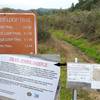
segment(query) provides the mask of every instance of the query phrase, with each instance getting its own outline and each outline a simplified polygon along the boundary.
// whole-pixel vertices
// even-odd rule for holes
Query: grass
[[[57,30],[55,31],[51,30],[52,34],[53,32],[53,37],[55,37],[59,39],[70,43],[78,48],[88,56],[93,59],[98,63],[100,63],[100,44],[94,44],[83,38],[80,38],[78,39],[72,35],[68,34],[64,34],[64,31],[60,30],[61,31]]]
[[[71,94],[71,90],[66,87],[67,85],[67,80],[66,82],[67,78],[67,75],[66,77],[67,73],[67,70],[65,66],[62,66],[61,69],[61,74],[60,81],[61,87],[60,96],[60,100],[71,100],[72,95]],[[61,51],[61,62],[66,62],[66,59],[63,53]]]
[[[80,89],[79,91],[78,89],[78,99],[80,100],[81,97],[81,100],[95,100],[89,97],[89,92],[85,90]],[[85,99],[82,99],[83,98]]]
[[[55,48],[48,46],[48,44],[46,44],[42,43],[38,45],[38,52],[41,54],[51,54],[56,53],[56,52]]]
[[[60,100],[71,100],[71,91],[70,90],[66,88],[66,83],[65,85],[66,81],[65,83],[66,78],[65,75],[66,77],[65,72],[64,70],[66,69],[62,68],[61,68],[61,84],[60,82],[61,86],[60,96]]]

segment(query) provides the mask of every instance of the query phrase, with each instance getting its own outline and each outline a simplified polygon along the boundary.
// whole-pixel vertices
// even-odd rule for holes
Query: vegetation
[[[81,9],[82,10],[86,10],[90,11],[92,9],[100,8],[100,0],[79,0],[79,3],[76,4],[74,8],[74,10]]]
[[[100,0],[79,0],[79,3],[75,4],[77,5],[72,4],[72,7],[69,9],[64,9],[66,10],[61,9],[57,10],[52,10],[52,13],[47,10],[48,11],[48,15],[47,13],[42,15],[40,19],[44,20],[43,21],[42,23],[44,27],[42,28],[47,28],[47,32],[49,29],[64,30],[66,34],[69,33],[75,35],[77,37],[81,37],[87,39],[87,40],[97,42],[97,43],[100,42],[100,27],[99,29],[100,25],[100,9],[99,4],[100,6]]]
[[[77,47],[83,52],[93,59],[97,62],[100,63],[100,0],[79,0],[79,1],[76,5],[72,4],[72,7],[68,9],[41,9],[43,8],[36,9],[32,9],[25,12],[36,12],[38,16],[38,30],[39,48],[39,53],[57,53],[56,49],[52,46],[49,44],[52,42],[52,39],[50,38],[54,37],[61,40],[68,42]],[[61,71],[61,94],[60,99],[63,100],[71,100],[71,93],[69,89],[65,89],[66,87],[66,68],[63,68],[62,66]],[[1,12],[24,12],[26,11],[12,9],[8,8],[4,8],[0,10],[2,11]],[[78,96],[83,97],[83,95],[86,99],[83,100],[91,100],[88,98],[88,94],[85,90],[85,92],[81,92],[81,95]],[[65,57],[64,56],[63,51],[61,51],[62,61],[65,61]],[[49,42],[50,40],[51,42]]]
[[[66,13],[62,12],[61,14],[59,13],[58,13],[54,15],[45,16],[44,22],[45,20],[46,24],[47,22],[46,27],[48,27],[48,29],[54,29],[58,30],[56,29],[64,30],[66,34],[69,33],[75,35],[77,36],[75,37],[79,37],[79,36],[87,39],[91,41],[96,41],[94,42],[98,41],[96,42],[100,41],[100,27],[99,29],[100,25],[100,11],[77,11],[71,12],[67,11]]]
[[[97,47],[100,47],[100,45],[98,44],[91,43],[86,39],[82,38],[78,38],[73,35],[67,34],[67,35],[63,33],[65,32],[60,30],[59,32],[59,30],[53,31],[55,30],[52,31],[54,37],[55,37],[61,40],[68,42],[77,47],[83,52],[91,58],[93,59],[98,63],[100,63],[100,49]]]
[[[38,41],[41,42],[47,42],[45,41],[51,38],[49,37],[51,37],[47,27],[46,26],[46,22],[44,20],[44,16],[40,17],[38,17]]]

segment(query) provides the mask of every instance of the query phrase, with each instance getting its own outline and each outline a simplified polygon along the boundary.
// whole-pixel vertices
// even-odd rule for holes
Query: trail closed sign
[[[36,29],[37,31],[36,22],[36,15],[33,13],[0,13],[0,54],[37,54],[37,33]]]
[[[57,62],[49,61],[41,58],[33,57],[22,55],[1,55],[0,58],[0,100],[2,99],[3,100],[54,100],[59,80],[60,74],[60,67],[59,67],[55,65]]]
[[[69,83],[70,82],[78,82],[91,83],[91,78],[92,74],[91,76],[92,71],[91,73],[92,68],[91,70],[91,64],[77,63],[68,63],[67,68],[68,66],[67,70],[68,68],[68,73],[67,74]]]

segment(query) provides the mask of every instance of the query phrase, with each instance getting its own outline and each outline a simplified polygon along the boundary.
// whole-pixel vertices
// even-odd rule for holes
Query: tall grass
[[[97,46],[98,45],[94,44],[83,38],[81,38],[77,39],[77,38],[70,34],[65,34],[64,31],[60,31],[62,30],[58,31],[60,30],[53,31],[52,29],[53,36],[61,40],[68,42],[77,47],[88,56],[93,59],[98,63],[100,63],[100,50],[96,48],[98,48],[98,46],[100,46],[100,45]]]

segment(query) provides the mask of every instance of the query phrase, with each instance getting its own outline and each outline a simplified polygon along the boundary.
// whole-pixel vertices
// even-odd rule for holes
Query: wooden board
[[[0,13],[0,54],[37,54],[37,33],[36,29],[37,31],[36,22],[36,15],[33,13]]]

